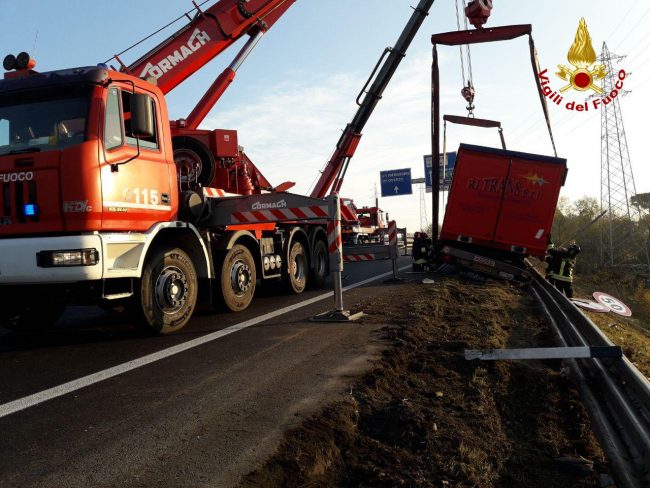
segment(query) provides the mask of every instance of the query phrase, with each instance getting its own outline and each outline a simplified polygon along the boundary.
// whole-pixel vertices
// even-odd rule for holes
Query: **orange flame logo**
[[[586,22],[584,18],[581,18],[577,32],[573,44],[569,50],[567,58],[570,63],[577,68],[582,68],[586,69],[596,62],[596,54],[593,47],[591,37],[587,28]]]

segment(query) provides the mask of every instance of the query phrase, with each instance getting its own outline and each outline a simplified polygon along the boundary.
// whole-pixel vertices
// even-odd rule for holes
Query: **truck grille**
[[[36,181],[31,180],[29,181],[3,182],[0,186],[0,200],[1,204],[0,211],[0,224],[5,225],[34,222],[38,222],[38,213],[33,216],[25,216],[25,204],[29,203],[33,204],[37,204],[37,188]]]

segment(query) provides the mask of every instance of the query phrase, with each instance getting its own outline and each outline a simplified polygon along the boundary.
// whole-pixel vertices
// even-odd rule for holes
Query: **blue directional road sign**
[[[412,188],[411,169],[409,168],[404,169],[383,171],[380,172],[381,190],[382,197],[396,196],[403,195],[412,194]]]
[[[439,167],[440,175],[439,182],[441,191],[448,191],[450,187],[455,166],[456,156],[456,152],[447,152],[447,164],[443,169],[443,158],[441,154],[440,158]],[[432,155],[424,155],[424,162],[426,186],[426,192],[432,192],[431,173],[432,173],[431,169]]]

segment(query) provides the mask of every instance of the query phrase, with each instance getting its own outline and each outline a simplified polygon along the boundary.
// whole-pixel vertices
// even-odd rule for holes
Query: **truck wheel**
[[[138,291],[135,296],[139,298],[138,316],[140,325],[144,326],[145,330],[162,334],[172,333],[179,330],[187,324],[194,311],[197,299],[198,280],[194,266],[188,255],[179,248],[168,250],[162,249],[153,251],[152,255],[147,260]]]
[[[287,256],[286,267],[283,271],[283,279],[285,286],[290,292],[298,294],[303,292],[307,284],[308,262],[308,258],[306,250],[302,242],[295,240],[291,243]]]
[[[40,331],[50,329],[58,320],[63,314],[66,308],[64,303],[42,301],[36,306],[2,307],[3,310],[0,316],[0,326],[16,332],[25,331]]]
[[[215,174],[216,168],[215,158],[206,146],[201,142],[190,137],[181,136],[173,139],[174,157],[174,161],[177,167],[178,180],[182,188],[187,189],[195,189],[196,184],[206,187],[211,184]]]
[[[256,266],[252,255],[248,248],[241,244],[237,244],[228,251],[220,265],[220,269],[218,273],[220,277],[220,286],[217,295],[218,301],[227,309],[234,312],[239,312],[245,310],[250,304],[254,295],[256,284]]]
[[[314,265],[311,271],[311,281],[313,285],[320,288],[324,286],[329,270],[329,256],[326,243],[320,239],[316,239],[313,249],[313,261]]]

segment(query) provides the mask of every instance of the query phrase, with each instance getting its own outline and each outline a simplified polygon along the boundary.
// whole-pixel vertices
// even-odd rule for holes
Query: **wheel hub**
[[[327,259],[325,253],[321,252],[317,255],[317,261],[316,265],[317,269],[317,273],[320,275],[324,275],[326,273]]]
[[[291,264],[291,272],[296,280],[301,280],[304,275],[304,259],[302,254],[296,254],[292,263]]]
[[[242,261],[238,261],[232,266],[231,273],[231,285],[234,292],[238,294],[246,293],[251,286],[251,271],[248,265]]]
[[[171,266],[163,269],[156,280],[155,291],[156,300],[161,310],[167,314],[173,314],[182,308],[185,304],[187,300],[188,290],[188,281],[184,273],[177,267]]]
[[[178,179],[180,183],[186,184],[191,188],[198,182],[198,178],[203,169],[203,164],[199,155],[195,152],[186,148],[181,148],[174,151],[174,161],[178,169]]]

